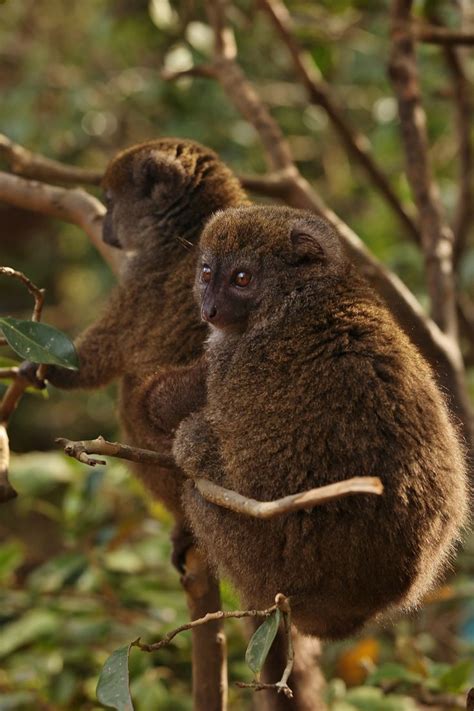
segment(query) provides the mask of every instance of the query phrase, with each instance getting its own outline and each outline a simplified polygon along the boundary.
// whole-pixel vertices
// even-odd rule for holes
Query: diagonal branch
[[[437,186],[434,182],[428,156],[428,143],[426,129],[426,118],[422,105],[416,60],[414,39],[410,27],[412,0],[393,0],[391,8],[391,26],[392,47],[389,65],[389,71],[397,98],[403,143],[405,151],[407,175],[419,213],[422,246],[424,255],[428,292],[430,296],[432,316],[441,329],[454,340],[457,336],[457,321],[453,266],[453,234],[445,219]]]
[[[293,30],[291,16],[282,0],[258,0],[261,7],[267,14],[272,22],[291,55],[296,73],[307,91],[311,103],[320,106],[326,113],[339,136],[349,155],[357,161],[363,169],[375,188],[379,191],[403,225],[408,233],[417,243],[420,239],[419,230],[413,218],[407,213],[384,173],[374,159],[370,152],[368,138],[356,130],[348,123],[342,110],[338,105],[331,93],[329,86],[317,76],[312,64],[296,41]]]

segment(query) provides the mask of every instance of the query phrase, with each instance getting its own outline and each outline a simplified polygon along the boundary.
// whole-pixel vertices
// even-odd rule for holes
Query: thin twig
[[[33,296],[35,303],[31,320],[37,322],[40,320],[44,301],[45,290],[38,287],[23,273],[8,267],[0,266],[0,275],[2,274],[16,279],[22,282]]]
[[[3,155],[9,164],[13,172],[25,177],[41,181],[57,181],[63,183],[73,183],[99,185],[104,171],[80,168],[73,166],[67,165],[39,154],[35,153],[16,143],[3,134],[0,134],[0,155]]]
[[[268,617],[279,609],[282,615],[287,639],[287,661],[280,681],[272,684],[263,684],[257,681],[249,683],[237,682],[236,685],[242,688],[251,688],[255,691],[266,689],[273,689],[289,698],[293,698],[293,693],[287,683],[293,667],[294,653],[291,635],[291,615],[290,600],[285,595],[278,593],[275,598],[275,604],[264,610],[224,611],[219,611],[208,613],[202,617],[182,625],[166,634],[164,638],[158,642],[150,644],[142,643],[140,637],[131,644],[143,651],[150,652],[157,651],[171,642],[180,633],[206,624],[225,619],[236,619],[262,617]]]
[[[58,438],[54,441],[61,446],[67,455],[80,461],[90,466],[94,466],[98,464],[105,465],[106,460],[97,460],[88,455],[95,454],[110,456],[144,464],[153,464],[167,468],[175,468],[176,464],[172,456],[115,442],[106,441],[102,436],[98,436],[95,440],[73,441],[63,438]]]
[[[142,651],[153,652],[158,650],[170,643],[174,637],[180,633],[208,623],[212,621],[227,619],[235,619],[255,617],[267,617],[273,613],[278,607],[276,603],[265,610],[224,611],[219,611],[208,613],[203,617],[182,625],[166,634],[162,640],[151,644],[142,643],[139,638],[133,645],[139,647]]]
[[[413,35],[410,30],[412,0],[392,0],[391,13],[391,30],[392,46],[389,64],[389,71],[397,98],[406,162],[407,175],[419,214],[421,240],[425,261],[428,292],[430,296],[432,316],[443,331],[454,340],[457,338],[457,320],[453,268],[453,234],[444,217],[438,189],[433,179],[428,153],[428,143],[426,129],[426,117],[422,106]]]
[[[407,213],[384,173],[376,162],[370,151],[368,138],[360,133],[348,123],[344,111],[338,105],[328,85],[316,75],[314,63],[310,62],[294,36],[291,17],[283,1],[279,0],[259,0],[259,4],[269,17],[291,55],[296,72],[307,92],[311,103],[320,106],[326,113],[347,151],[361,166],[375,187],[385,199],[412,238],[417,242],[421,241],[418,228],[412,217]]]

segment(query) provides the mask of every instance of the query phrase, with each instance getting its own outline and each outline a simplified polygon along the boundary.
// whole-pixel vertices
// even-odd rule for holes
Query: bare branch
[[[233,491],[223,488],[204,478],[199,478],[195,480],[196,487],[201,495],[208,501],[237,513],[260,519],[271,519],[295,511],[308,509],[356,494],[366,494],[381,495],[383,491],[383,486],[379,478],[373,477],[353,477],[353,478],[285,497],[274,501],[260,501],[245,497]]]
[[[434,183],[428,157],[428,146],[426,130],[426,117],[422,106],[416,61],[414,40],[410,30],[411,8],[412,0],[393,0],[391,8],[391,22],[392,49],[389,65],[389,71],[397,98],[406,160],[407,175],[419,213],[422,245],[433,318],[443,331],[454,339],[457,337],[457,322],[453,268],[453,234],[445,220],[437,187]]]
[[[311,103],[319,106],[325,111],[347,151],[362,167],[374,186],[385,199],[404,226],[408,233],[416,242],[420,242],[420,235],[416,223],[403,207],[401,202],[391,186],[386,176],[377,164],[370,152],[368,139],[353,128],[347,121],[343,111],[337,104],[328,85],[316,75],[314,67],[298,44],[294,36],[290,14],[282,0],[259,0],[260,6],[267,14],[290,52],[296,72],[307,92]]]
[[[3,134],[0,134],[0,155],[3,155],[9,164],[13,172],[28,178],[44,181],[57,181],[63,183],[73,183],[99,185],[104,171],[85,169],[67,165],[30,151],[19,144],[15,143]]]
[[[114,272],[118,273],[122,256],[119,251],[105,244],[102,239],[102,223],[106,208],[94,197],[80,188],[67,189],[26,179],[0,171],[0,199],[17,207],[47,215],[77,225],[83,229]]]
[[[99,435],[96,439],[92,440],[76,441],[76,442],[63,438],[58,438],[54,441],[64,448],[65,453],[69,456],[91,466],[98,464],[106,464],[105,460],[97,460],[90,457],[91,454],[95,454],[115,457],[144,464],[153,464],[167,468],[175,468],[176,466],[174,459],[171,455],[162,454],[153,451],[130,446],[116,442],[109,442]]]
[[[413,30],[414,38],[419,41],[427,43],[444,45],[445,46],[451,46],[461,45],[470,46],[474,45],[474,34],[462,31],[457,31],[426,24],[413,24]]]

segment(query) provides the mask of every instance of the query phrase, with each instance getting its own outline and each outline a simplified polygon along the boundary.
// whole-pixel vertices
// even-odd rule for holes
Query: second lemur
[[[117,379],[121,380],[119,412],[130,444],[151,449],[162,449],[172,424],[176,423],[200,404],[205,396],[205,388],[180,401],[162,428],[149,422],[146,395],[142,407],[138,392],[147,394],[147,374],[153,383],[163,375],[169,376],[175,367],[188,364],[201,353],[205,330],[196,312],[192,292],[196,260],[196,244],[204,223],[215,210],[246,203],[246,197],[238,180],[211,149],[189,140],[162,138],[134,146],[119,153],[107,167],[102,183],[107,210],[103,226],[103,241],[126,251],[120,283],[110,296],[102,314],[76,341],[80,365],[78,372],[47,365],[45,379],[59,388],[97,388]],[[133,468],[154,495],[163,501],[181,524],[181,490],[183,479],[179,472],[138,464]],[[27,366],[22,370],[34,380],[35,367]]]
[[[463,450],[429,366],[346,257],[336,234],[328,224],[312,214],[283,207],[243,207],[224,211],[210,220],[201,237],[196,289],[202,317],[210,326],[207,348],[207,405],[179,425],[173,450],[179,466],[191,477],[204,477],[248,497],[267,501],[356,476],[379,476],[385,489],[382,496],[360,495],[264,521],[234,513],[205,501],[191,484],[184,493],[185,512],[196,536],[211,563],[229,576],[248,607],[263,608],[271,605],[278,591],[290,596],[294,623],[301,632],[323,638],[348,636],[381,611],[414,606],[440,575],[466,520],[468,495]]]

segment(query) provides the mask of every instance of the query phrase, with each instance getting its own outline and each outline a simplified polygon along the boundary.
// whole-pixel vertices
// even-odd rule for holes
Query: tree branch
[[[8,479],[10,454],[7,430],[8,421],[29,384],[27,380],[20,375],[17,369],[7,369],[14,374],[13,381],[8,387],[0,403],[0,504],[18,496]],[[34,298],[34,305],[31,320],[37,322],[41,319],[45,291],[36,286],[25,274],[9,267],[0,266],[0,275],[4,275],[18,280],[25,285]],[[6,340],[1,338],[0,345],[6,345]]]
[[[391,30],[392,46],[389,64],[389,72],[397,98],[406,162],[407,175],[418,210],[420,220],[421,240],[425,261],[428,291],[430,296],[432,316],[443,331],[455,340],[457,336],[457,320],[453,268],[453,234],[445,220],[437,187],[434,182],[428,157],[428,144],[426,130],[426,117],[422,106],[413,36],[410,30],[411,8],[412,0],[392,0],[391,13]]]
[[[420,235],[416,223],[403,207],[401,202],[391,186],[386,176],[377,164],[370,152],[368,139],[349,125],[343,111],[337,104],[327,84],[317,76],[312,64],[296,41],[293,30],[291,16],[282,0],[258,0],[261,8],[266,12],[287,48],[292,58],[296,73],[307,92],[311,103],[320,106],[326,113],[347,151],[361,166],[373,185],[381,194],[401,222],[408,233],[415,242],[420,242]]]
[[[85,169],[67,165],[39,154],[32,152],[11,140],[5,134],[0,134],[0,156],[3,155],[14,173],[33,179],[45,182],[77,183],[99,185],[104,171]]]
[[[451,46],[461,45],[470,46],[474,45],[474,34],[462,31],[457,31],[430,25],[426,24],[419,24],[415,23],[412,25],[414,38],[419,41],[427,43],[444,45],[445,46]]]
[[[94,197],[80,188],[68,189],[30,180],[0,171],[0,199],[17,207],[47,215],[76,225],[82,228],[89,237],[94,245],[115,273],[118,273],[122,256],[119,251],[105,244],[102,239],[102,223],[106,208]]]

